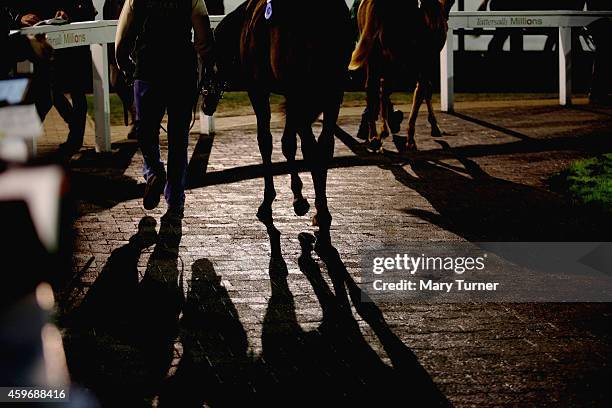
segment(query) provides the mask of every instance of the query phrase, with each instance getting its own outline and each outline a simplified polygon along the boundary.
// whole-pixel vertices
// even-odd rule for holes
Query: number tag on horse
[[[267,3],[265,11],[265,15],[264,15],[266,20],[270,20],[272,16],[273,12],[272,4],[272,0],[267,0]]]

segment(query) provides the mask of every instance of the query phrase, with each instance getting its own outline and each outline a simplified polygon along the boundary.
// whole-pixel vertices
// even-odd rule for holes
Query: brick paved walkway
[[[400,244],[408,240],[569,240],[609,238],[609,230],[569,213],[561,198],[546,189],[544,179],[576,159],[612,149],[612,110],[582,106],[560,108],[550,101],[536,101],[522,107],[515,103],[497,103],[490,107],[459,104],[458,115],[440,115],[441,125],[450,134],[438,143],[430,138],[423,114],[417,128],[420,151],[404,161],[391,152],[382,157],[368,154],[350,135],[356,134],[359,110],[347,110],[343,116],[328,188],[333,221],[332,238],[336,252],[318,255],[297,239],[300,233],[314,233],[308,218],[298,218],[292,212],[289,180],[280,150],[280,123],[274,124],[277,199],[274,205],[275,227],[261,225],[254,216],[262,195],[263,183],[254,127],[247,117],[236,127],[228,118],[215,137],[192,135],[187,207],[181,229],[158,223],[165,207],[147,213],[141,206],[141,154],[114,129],[114,154],[102,157],[87,150],[72,161],[74,190],[80,200],[74,271],[82,273],[71,293],[61,300],[66,310],[61,320],[72,378],[94,390],[107,406],[233,406],[247,396],[253,404],[284,405],[382,402],[444,404],[445,399],[458,406],[536,405],[541,406],[601,406],[610,401],[612,306],[592,304],[544,304],[379,305],[346,313],[346,297],[331,295],[335,283],[328,276],[355,275],[363,249],[382,244]],[[134,236],[156,227],[160,243],[151,246]],[[304,173],[306,197],[313,199],[311,178]],[[51,134],[41,141],[41,150],[51,150]]]

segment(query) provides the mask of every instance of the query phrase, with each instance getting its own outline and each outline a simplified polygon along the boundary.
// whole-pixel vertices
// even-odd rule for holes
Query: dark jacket
[[[224,15],[225,13],[224,3],[223,0],[205,0],[205,2],[209,15]]]
[[[29,41],[26,36],[18,35],[9,35],[10,30],[14,28],[14,20],[11,15],[9,9],[5,6],[0,6],[0,54],[2,57],[0,60],[0,78],[5,78],[16,62],[29,58],[31,56],[32,50]]]

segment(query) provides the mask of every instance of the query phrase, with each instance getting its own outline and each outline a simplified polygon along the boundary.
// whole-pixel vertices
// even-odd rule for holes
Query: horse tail
[[[361,4],[358,11],[358,23],[360,31],[360,37],[355,50],[353,51],[351,61],[349,65],[349,70],[357,70],[361,68],[366,64],[372,50],[375,42],[379,38],[381,26],[374,12],[374,2],[369,0],[364,0]]]

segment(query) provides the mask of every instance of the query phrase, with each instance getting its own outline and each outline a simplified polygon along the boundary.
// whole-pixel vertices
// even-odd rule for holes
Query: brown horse
[[[285,127],[282,139],[282,150],[291,168],[291,186],[294,196],[294,210],[299,216],[308,213],[309,204],[302,194],[302,182],[295,166],[297,143],[296,133],[300,136],[303,156],[311,172],[315,191],[316,214],[312,221],[328,236],[331,220],[326,198],[327,167],[333,156],[334,146],[334,133],[348,73],[347,68],[353,44],[349,12],[344,0],[311,0],[302,7],[298,7],[290,0],[249,0],[245,6],[240,47],[240,64],[247,79],[249,96],[257,118],[257,137],[265,171],[265,185],[264,198],[257,214],[259,219],[265,222],[272,220],[272,203],[276,196],[272,172],[272,137],[270,127],[271,116],[269,99],[271,92],[282,94],[285,98]],[[323,113],[322,131],[317,140],[312,129],[313,123]]]
[[[369,138],[370,148],[375,151],[381,151],[383,139],[389,135],[390,95],[390,78],[393,70],[399,67],[411,69],[418,79],[408,126],[408,138],[406,144],[407,150],[416,150],[415,131],[416,121],[421,104],[425,100],[429,113],[428,118],[432,128],[431,135],[437,137],[442,135],[431,103],[432,91],[431,80],[439,60],[439,54],[446,41],[448,12],[454,1],[421,0],[421,5],[415,0],[398,1],[394,0],[363,0],[358,11],[358,22],[360,33],[360,38],[349,65],[351,70],[365,68],[367,77],[366,89],[369,118]],[[377,130],[377,123],[380,119],[381,127]]]

